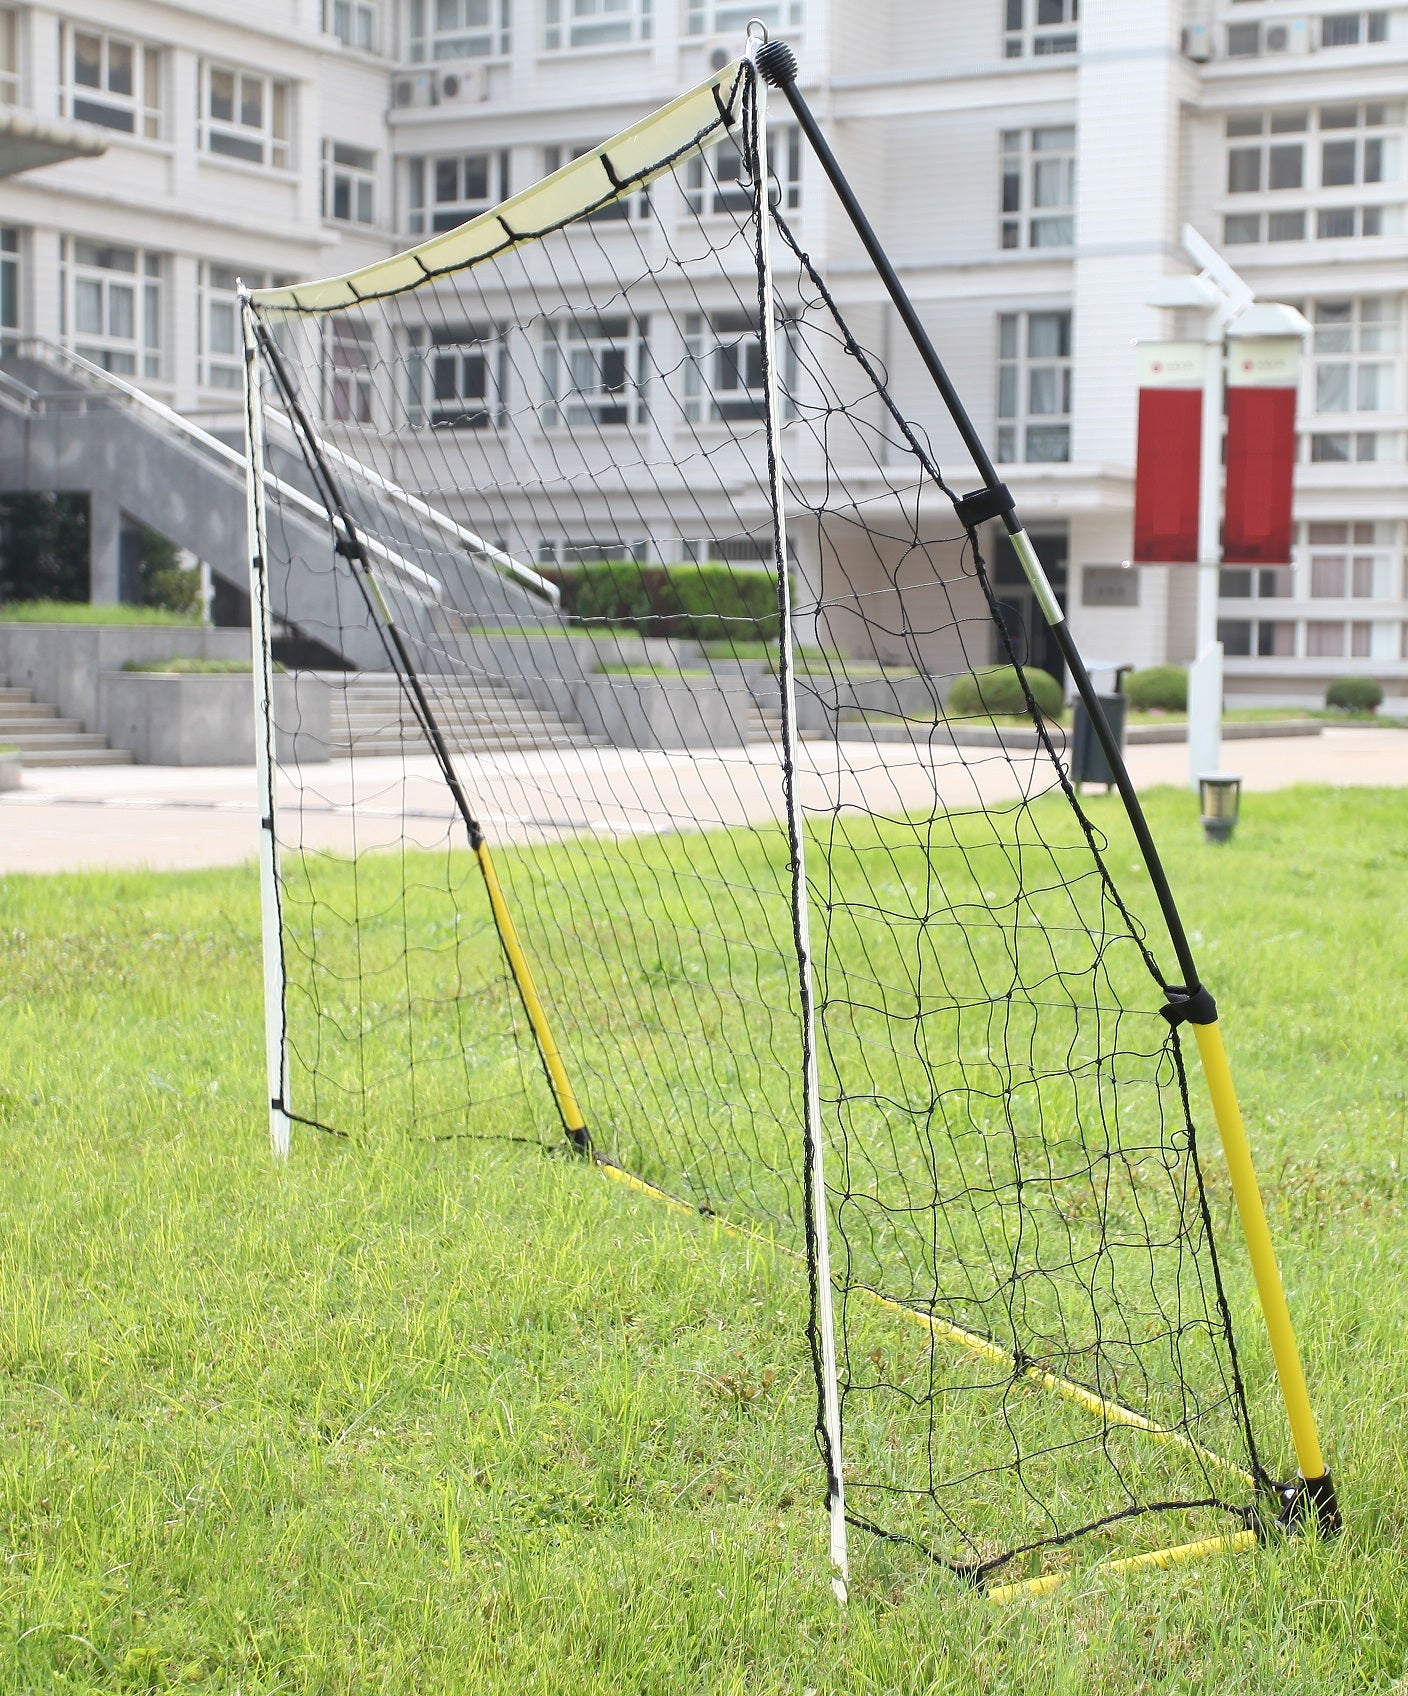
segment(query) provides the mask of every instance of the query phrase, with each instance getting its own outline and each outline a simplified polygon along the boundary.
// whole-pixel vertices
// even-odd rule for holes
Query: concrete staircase
[[[544,711],[503,687],[481,680],[429,676],[421,681],[448,745],[457,750],[484,754],[591,747],[596,745],[582,727]],[[389,674],[323,674],[334,691],[330,712],[331,757],[363,756],[424,750],[424,740],[397,679]]]
[[[763,743],[780,748],[782,740],[782,718],[780,705],[761,705],[755,698],[750,704],[748,728],[748,740],[750,744]]]
[[[0,745],[9,744],[18,748],[22,765],[26,768],[130,764],[133,758],[128,751],[112,748],[104,736],[83,731],[80,720],[59,717],[58,707],[35,700],[31,689],[0,687]]]

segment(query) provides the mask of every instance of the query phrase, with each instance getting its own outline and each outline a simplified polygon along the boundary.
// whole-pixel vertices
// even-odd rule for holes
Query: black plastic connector
[[[966,530],[971,530],[993,518],[1004,517],[1015,510],[1015,501],[1006,484],[999,483],[972,492],[962,497],[954,503],[954,510],[960,522]]]
[[[1211,994],[1204,986],[1198,985],[1194,989],[1168,988],[1169,1000],[1160,1011],[1170,1024],[1175,1027],[1185,1022],[1197,1025],[1209,1025],[1217,1022],[1217,1007]]]
[[[785,41],[768,41],[756,54],[755,63],[764,80],[774,88],[783,89],[796,82],[799,73],[799,68],[795,53]]]
[[[569,1142],[575,1153],[585,1158],[591,1157],[593,1147],[591,1137],[586,1125],[573,1128],[567,1128],[566,1134]]]
[[[1299,1478],[1296,1483],[1278,1487],[1283,1506],[1276,1522],[1287,1531],[1293,1533],[1306,1532],[1325,1537],[1336,1536],[1343,1528],[1335,1488],[1329,1471],[1314,1479]]]

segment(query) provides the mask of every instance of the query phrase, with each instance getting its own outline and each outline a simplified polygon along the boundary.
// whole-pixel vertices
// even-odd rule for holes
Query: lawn
[[[667,1211],[536,1143],[545,1123],[506,1103],[482,1119],[483,1138],[414,1142],[384,1134],[353,1144],[300,1130],[286,1170],[268,1160],[262,1098],[257,892],[254,872],[0,879],[5,1038],[0,1047],[0,1421],[0,1687],[7,1692],[625,1692],[849,1695],[1027,1691],[1408,1691],[1408,1333],[1408,1241],[1403,1169],[1408,1157],[1408,796],[1307,790],[1246,797],[1239,834],[1225,850],[1200,843],[1193,797],[1158,793],[1150,811],[1209,984],[1218,996],[1347,1527],[1336,1543],[1293,1542],[1161,1573],[1081,1578],[1051,1598],[997,1607],[900,1549],[855,1536],[852,1602],[840,1615],[827,1581],[803,1288],[775,1249]],[[1137,879],[1113,803],[1086,803],[1111,840],[1115,876]],[[1209,1188],[1225,1241],[1231,1205],[1213,1154]],[[1273,1423],[1266,1438],[1282,1466],[1289,1446]]]

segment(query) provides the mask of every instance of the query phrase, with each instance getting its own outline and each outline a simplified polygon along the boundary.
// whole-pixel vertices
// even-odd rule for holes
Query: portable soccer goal
[[[613,1178],[766,1241],[808,1291],[819,1461],[838,1588],[848,1575],[848,1533],[898,1541],[996,1596],[1053,1586],[1081,1564],[1159,1565],[1338,1520],[1218,1026],[1133,787],[1042,565],[923,325],[800,91],[791,50],[754,32],[744,56],[662,109],[484,214],[349,276],[244,295],[271,1134],[359,1138],[514,1136],[556,1143]],[[1020,571],[1114,771],[1124,814],[1113,850],[1069,781],[1061,732],[1034,700],[1026,664],[1033,640],[987,563],[998,552]],[[808,218],[847,220],[857,258],[829,277],[807,255]],[[1194,1125],[1190,1027],[1222,1147],[1209,1153]],[[1217,1242],[1207,1164],[1234,1192],[1243,1240]],[[1289,1484],[1275,1463],[1285,1413],[1299,1472]],[[1021,723],[991,712],[1002,679],[1018,693]],[[940,464],[976,468],[976,492],[958,494]]]

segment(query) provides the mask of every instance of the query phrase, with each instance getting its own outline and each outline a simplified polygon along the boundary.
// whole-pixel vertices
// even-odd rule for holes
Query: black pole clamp
[[[1007,516],[1015,510],[1015,501],[1006,484],[996,483],[967,494],[954,502],[955,513],[965,530],[971,531],[990,519]]]
[[[1200,984],[1190,990],[1180,987],[1167,987],[1168,1001],[1160,1011],[1172,1026],[1176,1027],[1185,1022],[1197,1025],[1211,1025],[1217,1022],[1217,1011],[1214,999],[1209,991]]]

